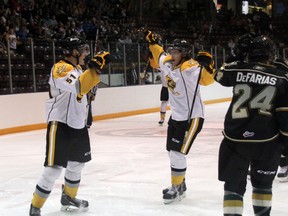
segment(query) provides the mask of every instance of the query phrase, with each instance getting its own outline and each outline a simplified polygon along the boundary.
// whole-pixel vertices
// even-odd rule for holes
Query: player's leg
[[[64,182],[61,200],[62,207],[61,210],[64,211],[69,211],[88,210],[89,203],[85,200],[78,199],[76,198],[80,184],[81,178],[81,172],[84,167],[85,163],[91,160],[90,143],[88,132],[86,127],[82,129],[69,129],[70,133],[69,148],[70,149],[68,163],[65,172],[64,178]]]
[[[89,203],[85,200],[78,199],[76,198],[78,190],[80,185],[81,175],[81,171],[84,167],[84,163],[81,163],[73,161],[69,161],[67,165],[64,178],[65,178],[65,182],[62,188],[61,204],[62,204],[61,210],[64,211],[76,211],[80,209],[83,210],[88,210]]]
[[[224,189],[223,216],[238,216],[242,215],[243,211],[243,199],[246,188],[248,167],[250,163],[249,159],[248,159],[237,152],[236,150],[241,143],[235,143],[228,140],[224,138],[220,145],[218,165],[218,177],[220,181],[224,181]]]
[[[273,181],[276,175],[279,162],[280,158],[280,148],[281,147],[277,148],[277,142],[271,142],[269,148],[269,143],[261,143],[261,148],[267,150],[263,151],[260,151],[261,156],[259,156],[260,160],[253,160],[251,163],[251,183],[253,187],[252,196],[252,202],[255,215],[270,215],[271,210],[272,206],[272,187]],[[266,158],[265,156],[266,153]]]
[[[60,176],[62,169],[62,167],[45,167],[43,172],[36,186],[31,203],[30,210],[30,216],[40,216],[40,210],[43,206],[50,194],[54,185],[56,179]]]
[[[161,105],[160,108],[160,118],[159,125],[163,125],[164,121],[165,121],[166,111],[168,103],[169,98],[168,89],[167,87],[162,86],[160,96]]]
[[[279,170],[277,176],[280,182],[287,182],[288,180],[288,158],[282,155],[281,156],[281,157],[279,165]]]
[[[163,190],[163,195],[164,203],[170,203],[176,200],[181,200],[185,195],[186,188],[185,177],[187,165],[186,160],[186,155],[188,154],[191,147],[198,133],[201,131],[204,120],[205,119],[199,118],[192,120],[189,127],[187,121],[178,122],[180,121],[175,121],[171,119],[169,121],[167,141],[167,145],[166,147],[169,153],[170,164],[171,170],[171,186]]]
[[[45,167],[43,172],[36,186],[31,203],[30,210],[30,216],[37,216],[41,215],[40,211],[52,190],[56,179],[61,175],[62,167],[66,166],[67,151],[64,150],[66,145],[65,140],[67,139],[65,131],[65,125],[61,123],[55,122],[50,122],[47,127],[46,140],[46,153],[45,164],[44,162]]]
[[[158,123],[160,124],[158,125],[163,125],[164,121],[165,121],[166,113],[166,109],[168,102],[169,101],[161,101],[160,112],[160,119]]]

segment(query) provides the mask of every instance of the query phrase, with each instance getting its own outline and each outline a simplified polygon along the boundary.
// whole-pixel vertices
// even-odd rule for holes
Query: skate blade
[[[64,212],[84,212],[89,210],[89,208],[87,207],[80,207],[78,208],[74,206],[68,205],[64,205],[61,207],[61,211]]]
[[[185,192],[180,196],[179,196],[174,199],[163,199],[164,204],[168,204],[172,203],[176,201],[180,202],[182,199],[186,197],[186,193]]]

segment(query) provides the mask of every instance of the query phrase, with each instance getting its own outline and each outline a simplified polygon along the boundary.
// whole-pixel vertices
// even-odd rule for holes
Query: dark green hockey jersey
[[[224,86],[233,87],[233,95],[232,100],[225,117],[224,128],[223,133],[225,137],[233,141],[242,142],[264,142],[273,140],[281,133],[286,136],[288,136],[288,75],[286,71],[277,69],[275,66],[255,62],[248,63],[237,61],[229,64],[225,64],[216,72],[215,80]]]

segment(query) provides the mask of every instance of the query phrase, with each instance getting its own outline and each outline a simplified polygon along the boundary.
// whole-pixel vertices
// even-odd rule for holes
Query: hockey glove
[[[202,66],[211,74],[213,74],[215,70],[214,65],[214,61],[212,56],[209,52],[205,51],[199,51],[196,56],[195,60],[199,62],[198,63]]]
[[[145,38],[148,43],[154,45],[152,44],[157,44],[158,42],[158,40],[155,34],[148,30],[149,31],[146,31],[144,32]]]
[[[97,73],[101,73],[101,71],[104,67],[105,66],[110,62],[110,53],[106,51],[101,51],[97,53],[96,54],[88,63],[88,67],[91,68],[95,69]]]

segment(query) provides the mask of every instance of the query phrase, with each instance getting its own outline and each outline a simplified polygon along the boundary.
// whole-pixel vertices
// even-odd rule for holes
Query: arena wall
[[[160,93],[161,87],[160,83],[155,85],[145,85],[122,87],[100,88],[97,93],[96,99],[92,104],[93,120],[98,120],[146,113],[159,111],[160,103]],[[41,93],[13,94],[11,95],[1,95],[0,98],[1,109],[0,116],[0,135],[38,129],[42,129],[46,127],[45,112],[45,101],[48,97],[48,92],[43,92]],[[202,98],[206,104],[230,100],[232,93],[231,88],[225,88],[216,83],[207,87],[201,87]]]

